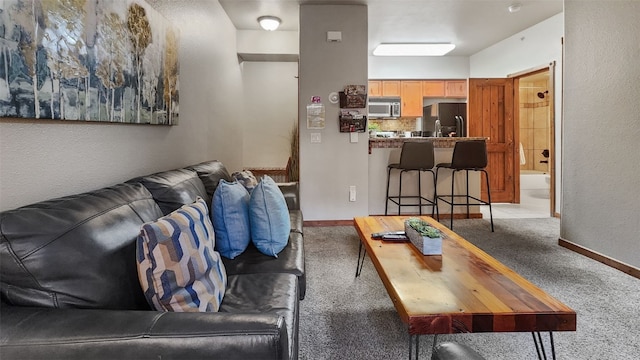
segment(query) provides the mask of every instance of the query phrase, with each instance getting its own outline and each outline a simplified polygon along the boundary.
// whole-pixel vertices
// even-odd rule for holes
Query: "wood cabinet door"
[[[397,97],[401,96],[401,92],[400,85],[401,81],[397,80],[383,80],[382,83],[382,96],[386,96],[388,97],[393,96]]]
[[[514,83],[513,78],[496,78],[492,79],[469,79],[468,117],[468,137],[487,137],[488,164],[487,169],[489,174],[492,202],[515,202],[515,177],[514,146],[515,126],[514,111],[515,107],[514,100]],[[481,192],[482,199],[487,199],[487,191],[484,179],[482,179]]]
[[[382,96],[382,94],[381,81],[377,80],[372,80],[374,81],[368,81],[368,95],[371,96]]]
[[[422,93],[423,97],[445,97],[445,82],[442,80],[422,80]]]
[[[402,81],[401,86],[401,116],[405,117],[410,116],[422,116],[423,111],[422,90],[422,81]]]
[[[445,97],[451,97],[462,98],[467,97],[467,84],[466,80],[449,80],[445,82]]]

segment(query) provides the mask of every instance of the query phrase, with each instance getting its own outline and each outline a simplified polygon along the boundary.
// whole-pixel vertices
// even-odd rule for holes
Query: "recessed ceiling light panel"
[[[455,48],[455,44],[445,43],[388,43],[379,45],[373,50],[373,55],[378,56],[442,56],[450,52]]]

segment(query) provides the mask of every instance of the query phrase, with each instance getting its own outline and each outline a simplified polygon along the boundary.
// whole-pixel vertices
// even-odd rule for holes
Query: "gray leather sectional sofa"
[[[241,255],[232,260],[223,258],[228,280],[223,301],[218,312],[204,313],[181,313],[152,311],[146,301],[138,280],[136,264],[136,239],[143,223],[155,220],[200,197],[210,203],[219,179],[234,180],[219,161],[209,161],[184,168],[148,175],[106,188],[38,203],[0,213],[0,289],[2,302],[0,308],[0,353],[3,359],[47,358],[52,359],[186,359],[198,358],[235,359],[297,359],[299,302],[304,296],[306,287],[305,278],[302,214],[298,206],[297,184],[281,184],[289,208],[292,225],[288,246],[275,258],[263,255],[251,246]]]

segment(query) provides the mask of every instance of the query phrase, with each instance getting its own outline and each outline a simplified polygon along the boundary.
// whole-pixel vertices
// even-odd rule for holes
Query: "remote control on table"
[[[407,236],[403,233],[404,234],[386,234],[382,236],[382,240],[389,241],[403,241],[408,240]]]
[[[405,232],[403,231],[388,231],[386,232],[372,233],[372,239],[381,239],[386,235],[405,235]]]

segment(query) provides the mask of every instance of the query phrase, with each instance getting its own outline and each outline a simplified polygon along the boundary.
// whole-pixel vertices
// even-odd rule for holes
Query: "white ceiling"
[[[456,48],[447,55],[454,56],[470,56],[527,28],[553,16],[563,11],[563,0],[362,0],[358,1],[340,0],[329,1],[323,0],[218,0],[238,30],[259,30],[257,18],[265,14],[280,17],[283,21],[279,30],[297,31],[299,27],[299,4],[368,4],[369,53],[380,43],[399,42],[450,42],[456,44]],[[508,7],[515,3],[522,4],[519,12],[509,13]],[[179,7],[190,6],[185,1]]]

